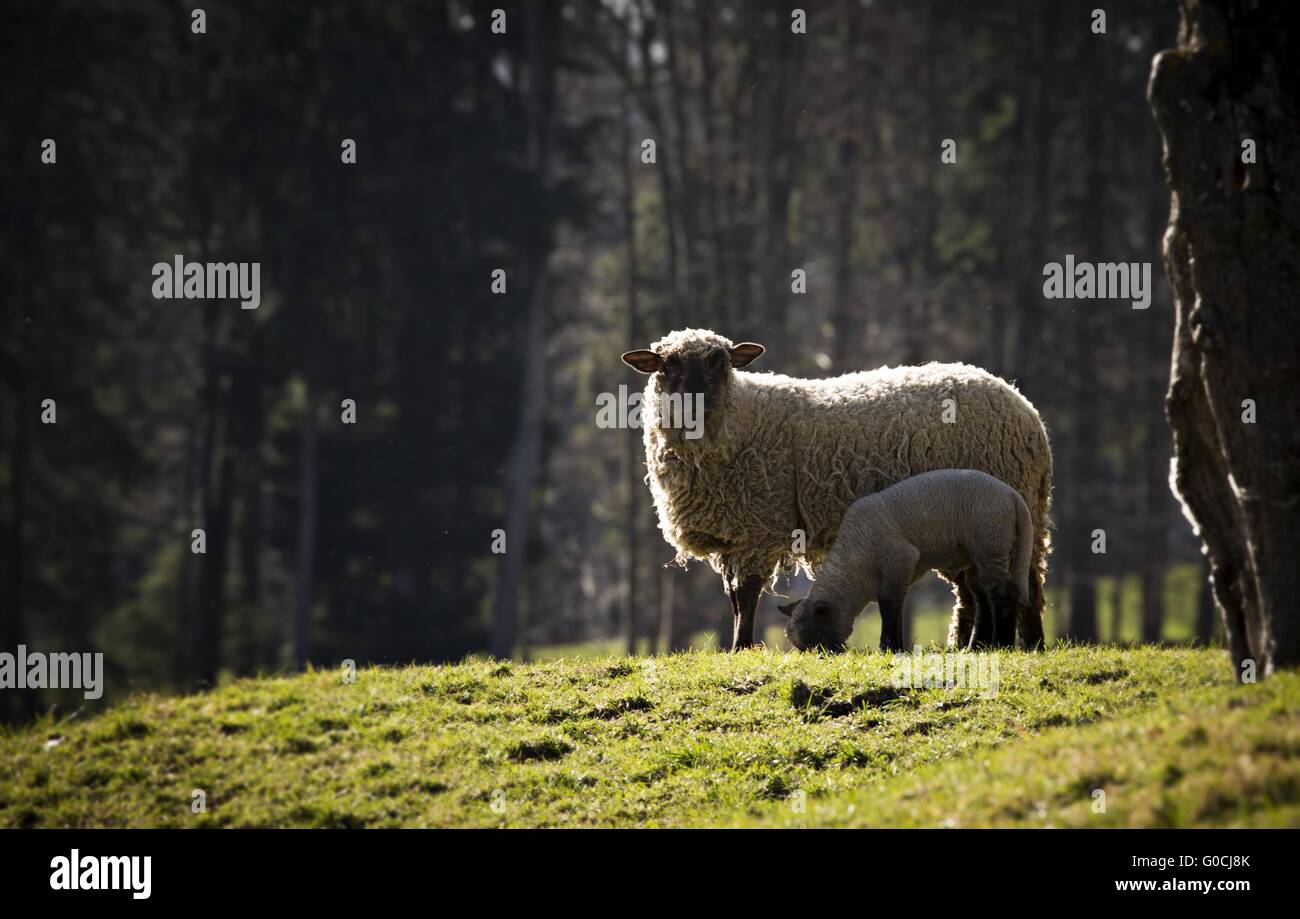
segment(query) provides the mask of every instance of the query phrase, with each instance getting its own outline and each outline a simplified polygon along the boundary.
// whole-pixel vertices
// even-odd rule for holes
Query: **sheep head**
[[[785,635],[792,645],[799,650],[822,649],[836,653],[844,651],[853,628],[853,622],[856,612],[849,612],[846,607],[830,597],[811,595],[790,603],[778,604],[778,608],[789,620],[785,629]]]
[[[725,403],[736,370],[746,366],[763,353],[763,345],[750,342],[736,344],[712,331],[689,329],[671,333],[645,349],[626,352],[622,356],[623,361],[637,371],[653,376],[646,395],[652,403],[643,408],[643,418],[661,430],[670,442],[686,443],[701,436],[704,422],[710,412]]]

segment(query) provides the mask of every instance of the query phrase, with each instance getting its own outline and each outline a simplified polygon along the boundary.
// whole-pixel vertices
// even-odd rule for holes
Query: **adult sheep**
[[[1037,411],[1012,385],[978,368],[956,363],[886,368],[818,380],[740,371],[764,352],[758,343],[734,343],[713,331],[690,329],[670,333],[647,349],[625,352],[623,362],[649,377],[641,409],[649,484],[663,534],[681,562],[703,558],[721,575],[733,608],[733,651],[753,645],[754,613],[763,589],[772,585],[778,573],[800,563],[813,573],[833,541],[845,512],[853,501],[918,473],[945,468],[968,468],[987,472],[1017,489],[1030,509],[1034,531],[1030,599],[1017,614],[1021,646],[1036,649],[1042,642],[1043,581],[1050,544],[1048,530],[1052,459],[1047,434]],[[958,598],[948,634],[949,645],[966,646],[975,623],[975,595],[960,576],[944,573]],[[703,425],[686,423],[667,407],[703,398]]]

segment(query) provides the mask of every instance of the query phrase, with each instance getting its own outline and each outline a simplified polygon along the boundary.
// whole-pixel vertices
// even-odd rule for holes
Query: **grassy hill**
[[[833,658],[759,650],[738,654],[692,653],[652,658],[564,659],[532,664],[471,660],[455,665],[362,670],[350,684],[334,671],[240,681],[210,693],[181,697],[138,696],[86,720],[46,721],[0,734],[0,826],[984,826],[1300,825],[1300,674],[1286,674],[1255,686],[1233,686],[1222,650],[1060,648],[1044,654],[998,654],[996,694],[981,688],[894,688],[896,658],[860,652]],[[193,791],[206,795],[206,813],[192,813]]]

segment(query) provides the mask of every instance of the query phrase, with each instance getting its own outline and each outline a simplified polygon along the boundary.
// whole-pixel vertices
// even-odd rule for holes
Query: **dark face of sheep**
[[[790,618],[785,629],[785,636],[796,649],[805,650],[820,648],[833,653],[842,653],[846,648],[847,641],[852,631],[852,616],[843,616],[827,598],[812,599],[807,598],[778,606],[781,612]]]
[[[662,355],[650,350],[629,351],[622,355],[622,361],[643,374],[656,374],[655,389],[660,398],[667,396],[676,411],[687,405],[687,413],[702,404],[704,418],[718,404],[730,379],[732,371],[747,365],[764,352],[763,345],[746,342],[727,349],[719,346],[688,354],[673,351]],[[679,439],[688,439],[686,427],[671,424],[671,419],[661,410],[661,427],[680,428]]]

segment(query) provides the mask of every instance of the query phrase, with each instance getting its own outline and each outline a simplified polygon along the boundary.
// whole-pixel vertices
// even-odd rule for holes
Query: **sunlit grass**
[[[1213,649],[1059,648],[1043,654],[1001,653],[996,695],[969,688],[891,689],[899,656],[858,653],[829,657],[764,649],[735,654],[705,652],[646,658],[614,656],[525,664],[473,659],[454,665],[361,670],[351,685],[336,671],[236,682],[210,693],[183,697],[137,696],[87,721],[45,721],[0,735],[0,826],[670,826],[867,824],[872,825],[1140,825],[1295,824],[1300,795],[1300,675],[1285,674],[1257,686],[1233,686],[1224,653]],[[195,789],[206,795],[206,813],[191,812]],[[1106,792],[1106,812],[1092,811],[1097,789]]]

